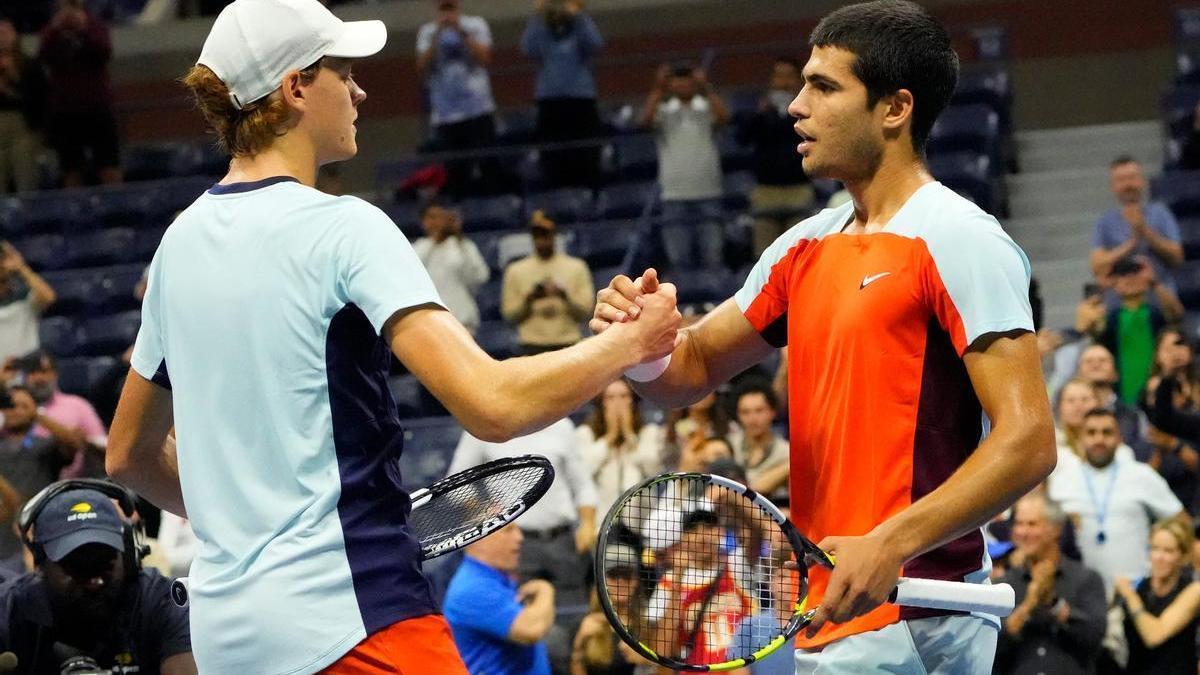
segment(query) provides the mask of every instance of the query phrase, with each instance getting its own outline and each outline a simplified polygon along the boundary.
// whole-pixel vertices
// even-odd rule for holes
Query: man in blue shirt
[[[539,63],[535,95],[538,107],[537,129],[540,143],[558,143],[597,137],[601,131],[592,58],[603,47],[603,41],[595,22],[583,11],[580,0],[538,0],[535,13],[530,17],[521,41],[522,52]],[[599,146],[541,153],[543,170],[549,184],[553,186],[594,185],[598,177]]]
[[[1168,207],[1161,202],[1145,202],[1147,184],[1140,163],[1128,156],[1120,156],[1110,166],[1110,186],[1118,205],[1107,210],[1095,224],[1090,261],[1092,270],[1097,279],[1103,280],[1110,274],[1113,264],[1119,260],[1134,255],[1142,255],[1149,259],[1157,279],[1173,292],[1177,290],[1174,277],[1168,270],[1182,264],[1184,256],[1179,225]]]
[[[515,578],[523,539],[520,529],[512,523],[494,534],[468,547],[465,559],[450,582],[443,609],[462,657],[472,675],[550,675],[550,667],[546,646],[542,641],[553,625],[555,616],[554,588],[545,580],[533,580],[520,585]]]

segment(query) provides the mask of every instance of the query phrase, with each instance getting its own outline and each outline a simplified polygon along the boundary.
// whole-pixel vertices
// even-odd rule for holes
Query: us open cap
[[[205,42],[197,63],[208,67],[229,89],[232,101],[240,110],[270,94],[281,85],[282,78],[287,72],[309,67],[323,57],[360,58],[375,54],[385,46],[387,36],[385,24],[379,20],[343,22],[316,0],[235,0],[219,14]]]

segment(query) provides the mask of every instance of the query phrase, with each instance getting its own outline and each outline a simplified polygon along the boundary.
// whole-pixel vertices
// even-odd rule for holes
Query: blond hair
[[[240,109],[235,106],[225,83],[208,67],[196,64],[181,81],[193,94],[197,107],[216,136],[219,146],[230,155],[253,157],[269,147],[275,139],[285,134],[290,112],[285,102],[275,96],[267,96]],[[319,62],[299,71],[302,84],[310,84],[315,78],[320,66]]]
[[[1151,538],[1160,531],[1165,531],[1173,537],[1183,557],[1181,562],[1184,566],[1191,561],[1195,536],[1192,530],[1177,519],[1167,518],[1154,523],[1151,530]]]

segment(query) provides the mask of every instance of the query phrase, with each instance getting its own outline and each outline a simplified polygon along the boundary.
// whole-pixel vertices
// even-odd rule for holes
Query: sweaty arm
[[[393,352],[477,439],[499,442],[532,432],[561,419],[590,400],[627,368],[669,352],[676,338],[669,324],[679,325],[673,294],[647,300],[646,317],[650,321],[643,327],[629,323],[560,351],[499,361],[486,354],[457,320],[441,308],[426,304],[398,312],[384,324],[383,333]]]
[[[160,666],[160,672],[164,675],[196,675],[198,671],[192,654],[190,652],[173,655],[164,660]]]
[[[992,425],[991,433],[945,483],[900,513],[878,526],[873,533],[880,535],[907,560],[960,536],[964,532],[981,526],[1043,480],[1053,468],[1056,460],[1054,429],[1040,366],[1040,359],[1034,333],[986,335],[964,354],[963,360],[975,392]]]
[[[168,436],[173,426],[173,399],[171,391],[144,378],[136,370],[130,369],[113,421],[105,460],[106,472],[116,481],[130,488],[161,508],[182,517],[187,517],[180,485],[175,439]]]

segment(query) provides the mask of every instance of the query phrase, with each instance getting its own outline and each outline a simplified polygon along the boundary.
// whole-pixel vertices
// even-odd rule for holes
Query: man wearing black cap
[[[123,519],[110,499],[96,490],[81,489],[65,491],[51,498],[36,517],[31,534],[37,570],[20,577],[0,590],[0,652],[13,651],[19,662],[16,673],[59,672],[62,662],[76,656],[89,656],[102,668],[138,666],[138,673],[186,674],[198,672],[192,657],[187,610],[171,604],[168,579],[127,560]]]

